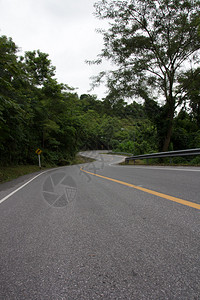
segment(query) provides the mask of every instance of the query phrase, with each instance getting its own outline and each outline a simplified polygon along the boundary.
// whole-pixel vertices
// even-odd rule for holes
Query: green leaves
[[[188,71],[181,74],[178,79],[179,83],[178,90],[177,94],[179,95],[180,102],[185,104],[186,105],[188,104],[190,108],[190,114],[195,120],[198,126],[200,127],[200,76],[200,68],[196,68],[198,69],[192,70],[192,69]]]
[[[101,59],[105,58],[110,60],[117,66],[117,70],[112,71],[108,74],[104,74],[107,80],[107,84],[111,94],[118,93],[121,98],[123,96],[130,97],[137,94],[141,90],[140,86],[145,86],[150,98],[163,96],[168,107],[167,117],[169,126],[166,130],[166,140],[164,144],[164,152],[169,145],[175,108],[178,101],[176,98],[176,84],[178,73],[183,65],[195,59],[195,55],[200,48],[200,36],[198,32],[200,21],[199,17],[200,1],[189,1],[164,0],[146,1],[140,0],[136,1],[126,0],[122,1],[118,0],[111,0],[109,1],[100,1],[95,4],[96,16],[101,19],[107,19],[111,20],[109,29],[103,33],[104,39],[104,48],[99,56]]]
[[[71,111],[73,111],[72,104],[79,99],[77,95],[70,92],[73,90],[66,85],[58,83],[54,77],[55,73],[55,69],[48,57],[48,55],[39,51],[29,51],[25,53],[25,57],[17,57],[17,47],[10,37],[1,36],[0,39],[0,143],[0,164],[34,163],[36,159],[35,152],[36,148],[41,147],[46,158],[51,157],[47,154],[54,150],[58,155],[52,157],[58,157],[73,156],[77,149],[76,144],[75,129],[70,124]]]
[[[60,83],[55,79],[55,68],[46,54],[39,51],[26,52],[25,57],[17,57],[17,47],[12,40],[4,36],[0,37],[0,164],[22,164],[37,163],[35,151],[38,147],[42,149],[43,162],[52,162],[59,164],[70,161],[79,150],[86,149],[117,149],[124,152],[133,152],[139,154],[160,149],[165,139],[168,127],[172,120],[177,97],[179,105],[186,103],[190,108],[189,114],[180,114],[175,120],[175,129],[173,137],[174,146],[196,145],[195,133],[199,144],[199,133],[198,126],[200,118],[199,91],[199,69],[187,72],[179,76],[175,69],[166,67],[168,62],[173,63],[174,49],[177,45],[176,36],[172,34],[175,42],[171,42],[167,59],[164,52],[167,46],[158,41],[156,36],[152,35],[142,34],[141,28],[149,27],[147,18],[141,24],[137,25],[133,21],[133,15],[130,23],[130,10],[125,8],[120,13],[121,22],[116,19],[113,28],[106,37],[108,46],[102,54],[109,58],[113,58],[119,67],[109,73],[103,71],[98,78],[99,83],[105,75],[110,93],[101,101],[94,95],[84,94],[79,97],[68,85]],[[158,88],[162,90],[167,100],[165,104],[159,106],[156,101],[155,92]],[[145,100],[145,104],[139,104],[134,101],[128,105],[125,99],[134,95]],[[148,3],[148,11],[154,8],[155,0]],[[121,9],[126,1],[114,1]],[[145,8],[141,6],[139,11],[134,13],[146,13]],[[178,84],[174,93],[174,84],[178,77]],[[106,7],[112,1],[103,1]],[[157,28],[161,25],[158,17]],[[125,23],[122,22],[122,18],[125,14]],[[154,48],[152,42],[156,41]],[[153,54],[158,52],[158,57]],[[177,138],[180,133],[181,139]],[[166,1],[168,5],[172,2]],[[186,138],[182,138],[185,133]],[[185,116],[185,120],[181,119]]]
[[[39,86],[43,85],[46,81],[55,76],[55,67],[51,65],[51,61],[48,58],[49,54],[43,53],[39,50],[35,51],[27,51],[25,54],[24,60],[25,64],[25,69],[29,78],[30,82],[34,85],[39,85]]]

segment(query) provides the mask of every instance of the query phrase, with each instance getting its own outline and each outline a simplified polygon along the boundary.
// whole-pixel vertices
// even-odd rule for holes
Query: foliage
[[[188,103],[189,104],[190,110],[190,114],[196,121],[197,125],[200,126],[200,67],[198,67],[198,68],[194,70],[192,69],[186,72],[180,74],[179,79],[179,84],[178,89],[180,96],[181,101],[184,102],[185,107]]]
[[[162,145],[163,151],[167,150],[169,146],[172,133],[173,120],[176,107],[179,103],[176,93],[176,88],[177,77],[181,68],[185,62],[189,60],[193,61],[197,59],[198,50],[200,49],[200,36],[198,32],[200,22],[199,15],[200,2],[191,0],[184,1],[168,0],[156,0],[148,1],[140,0],[136,1],[130,0],[102,0],[95,3],[96,15],[98,19],[108,19],[110,26],[108,30],[102,31],[104,39],[104,47],[96,60],[90,63],[101,63],[104,58],[112,61],[118,68],[109,72],[101,72],[95,79],[94,85],[100,83],[105,75],[110,93],[110,98],[130,97],[135,94],[141,96],[146,100],[147,96],[151,99],[153,95],[159,97],[161,93],[165,102],[162,113],[164,125],[162,140]]]
[[[37,159],[35,151],[39,146],[43,151],[43,157],[46,161],[57,162],[64,159],[71,159],[77,151],[77,143],[76,130],[73,126],[73,115],[71,115],[71,102],[75,98],[77,102],[79,97],[71,94],[71,90],[65,85],[58,83],[54,76],[55,67],[52,66],[47,54],[38,51],[26,52],[24,58],[17,56],[17,47],[10,37],[1,36],[0,39],[0,120],[0,161],[2,165],[29,163],[36,163]]]
[[[150,97],[147,91],[141,90],[141,94],[145,100],[143,104],[139,104],[133,98],[131,103],[127,103],[123,97],[112,96],[109,94],[103,101],[98,100],[96,95],[84,94],[79,97],[68,85],[58,82],[55,78],[55,68],[51,63],[48,55],[39,51],[25,52],[24,57],[18,55],[18,48],[13,41],[5,36],[0,36],[0,162],[0,166],[25,165],[38,165],[38,159],[35,153],[37,148],[42,148],[42,165],[66,165],[71,163],[78,151],[92,149],[111,149],[122,152],[141,154],[159,151],[163,142],[163,138],[167,126],[165,118],[167,111],[166,105],[158,105],[154,97]],[[179,77],[179,84],[176,88],[180,103],[185,104],[174,120],[174,128],[170,146],[171,150],[200,147],[200,133],[198,108],[199,104],[199,74],[196,70],[195,73],[182,73]]]
[[[176,150],[194,148],[200,148],[200,129],[196,122],[197,121],[193,119],[190,114],[188,114],[185,110],[181,110],[178,115],[175,119],[174,124],[174,129],[173,133],[172,138],[173,149]]]
[[[143,120],[143,121],[139,123],[139,122],[131,124],[129,124],[126,128],[122,128],[123,130],[123,134],[124,138],[123,139],[121,135],[121,139],[117,146],[117,151],[120,152],[132,153],[135,155],[145,154],[146,153],[157,152],[157,144],[158,146],[157,139],[157,132],[155,127],[151,122],[147,120]]]

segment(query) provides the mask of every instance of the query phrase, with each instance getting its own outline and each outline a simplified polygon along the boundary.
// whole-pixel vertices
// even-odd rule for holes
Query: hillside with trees
[[[157,99],[146,90],[154,86],[150,77],[145,79],[147,89],[139,89],[144,101],[139,103],[135,99],[134,95],[130,93],[130,99],[127,103],[128,86],[123,86],[120,94],[113,82],[109,81],[110,93],[103,99],[97,99],[96,95],[84,94],[79,97],[74,89],[63,83],[59,83],[56,78],[56,68],[52,65],[49,55],[38,50],[25,52],[23,56],[19,55],[18,47],[12,39],[1,35],[0,40],[0,165],[5,166],[23,164],[37,164],[37,156],[35,152],[37,148],[43,149],[42,156],[43,162],[61,165],[69,164],[79,150],[112,149],[117,151],[138,154],[154,152],[162,150],[169,122],[168,117],[169,103],[158,104]],[[173,129],[168,147],[169,150],[174,150],[200,147],[200,68],[178,73],[175,89],[177,94],[176,102],[180,107],[178,114],[173,107]],[[147,41],[143,41],[142,45],[149,45]],[[124,40],[128,48],[128,44],[129,39]],[[154,58],[150,64],[156,63]],[[127,52],[122,55],[130,56]]]

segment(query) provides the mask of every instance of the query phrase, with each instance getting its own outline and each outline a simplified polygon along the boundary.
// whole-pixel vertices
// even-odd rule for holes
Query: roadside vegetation
[[[166,166],[200,166],[200,157],[190,158],[192,157],[186,157],[188,158],[182,157],[184,158],[176,157],[171,158],[173,159],[167,158],[155,159],[151,159],[135,160],[135,162],[132,160],[129,161],[129,163],[123,162],[119,164],[122,165],[127,165],[125,166],[132,165],[147,165]]]
[[[6,182],[19,177],[27,174],[36,172],[40,170],[38,166],[34,165],[17,165],[15,166],[8,166],[0,167],[0,183]],[[42,170],[44,170],[46,169],[42,167]]]
[[[22,165],[8,166],[0,167],[0,183],[6,182],[24,175],[32,173],[46,170],[57,167],[55,164],[45,164],[45,166],[43,166],[40,168],[36,165]],[[80,156],[81,155],[76,155],[74,159],[70,162],[71,165],[88,163],[95,161],[93,159]]]
[[[88,94],[78,95],[73,87],[69,87],[66,83],[59,83],[56,78],[56,68],[52,65],[49,55],[38,50],[25,52],[22,56],[12,37],[0,36],[0,176],[1,180],[12,178],[30,171],[36,171],[38,163],[38,158],[35,152],[38,148],[42,150],[41,158],[43,167],[68,165],[73,164],[77,153],[81,150],[112,150],[118,152],[132,153],[137,155],[162,151],[200,148],[200,68],[199,64],[200,34],[199,1],[138,1],[133,5],[127,0],[127,5],[121,6],[121,1],[102,1],[95,3],[96,15],[99,19],[110,19],[110,27],[107,32],[103,32],[105,44],[103,49],[97,60],[88,63],[101,63],[104,59],[111,60],[116,69],[109,72],[103,72],[94,79],[93,86],[98,85],[104,77],[108,88],[108,95],[102,99],[98,99],[96,95]],[[185,159],[185,163],[199,165],[199,157],[189,161]]]

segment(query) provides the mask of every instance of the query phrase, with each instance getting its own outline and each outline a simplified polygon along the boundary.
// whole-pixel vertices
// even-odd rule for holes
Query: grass
[[[13,179],[20,177],[20,176],[35,172],[39,171],[40,170],[38,166],[32,165],[19,165],[17,166],[12,166],[4,167],[0,167],[0,183],[1,183],[12,180]],[[44,169],[48,169],[46,168],[41,168]]]
[[[39,167],[35,165],[15,165],[17,166],[12,166],[0,167],[0,183],[6,182],[17,178],[21,176],[39,171],[40,171]],[[78,155],[73,159],[75,160],[71,161],[70,165],[78,164],[87,163],[94,161],[93,159],[88,158]],[[42,167],[41,170],[46,170],[50,168],[57,167],[55,164],[48,164],[50,165],[45,165],[45,167]]]

